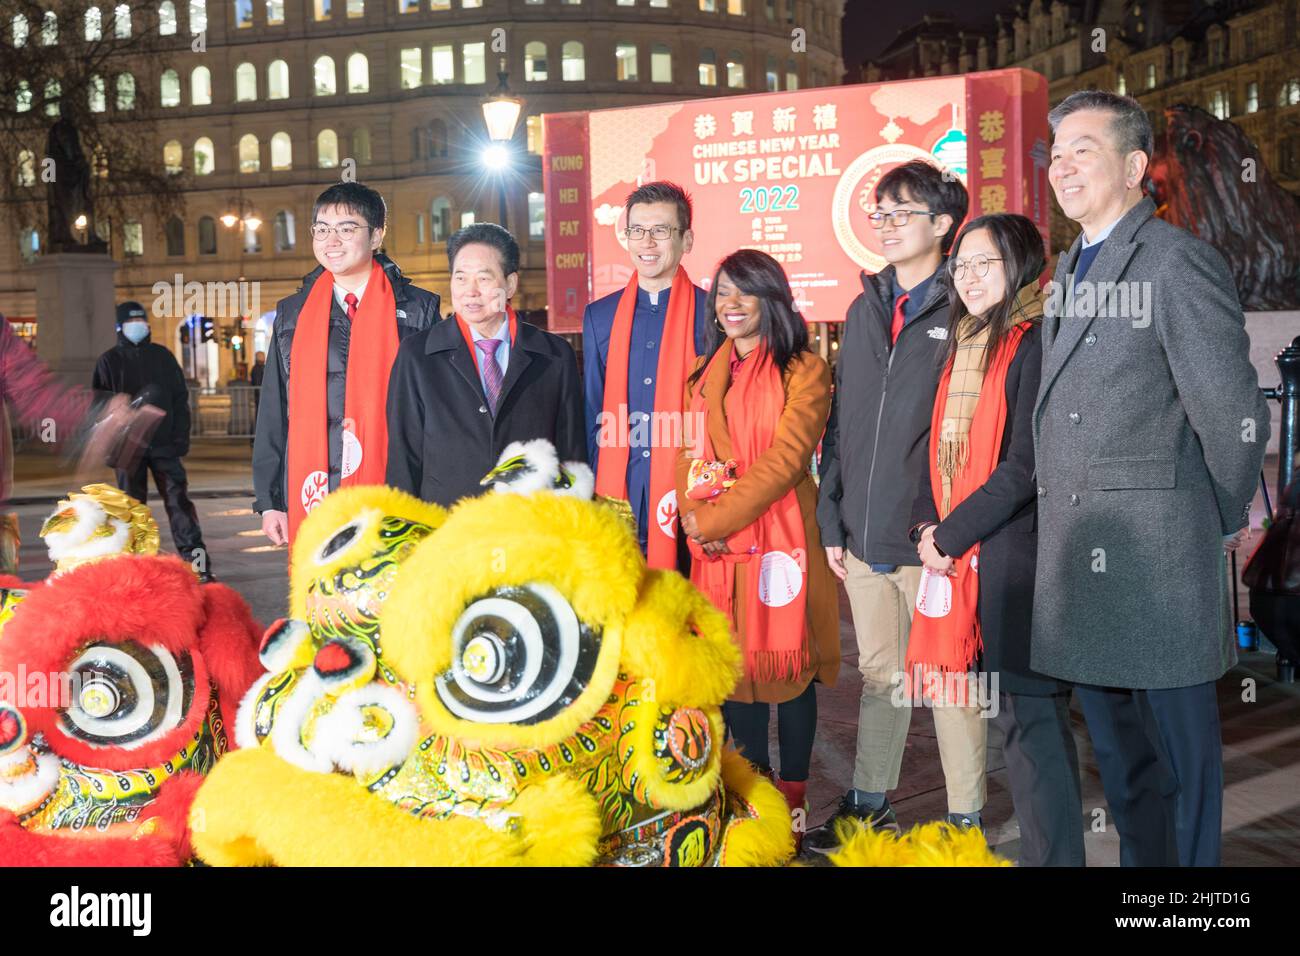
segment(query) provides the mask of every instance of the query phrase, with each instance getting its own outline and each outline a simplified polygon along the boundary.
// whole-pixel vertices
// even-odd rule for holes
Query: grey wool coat
[[[1042,376],[1033,422],[1038,492],[1039,549],[1033,608],[1031,663],[1034,670],[1073,682],[1134,689],[1176,688],[1219,679],[1235,662],[1223,537],[1245,526],[1269,435],[1269,414],[1249,357],[1243,316],[1229,271],[1219,252],[1191,234],[1154,217],[1153,202],[1144,198],[1116,224],[1081,283],[1063,294],[1082,246],[1081,238],[1059,259],[1044,315]]]

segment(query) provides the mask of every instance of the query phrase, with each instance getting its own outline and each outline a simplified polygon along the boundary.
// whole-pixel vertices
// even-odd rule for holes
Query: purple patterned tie
[[[501,368],[496,358],[496,350],[502,342],[498,339],[481,339],[474,342],[481,355],[480,363],[486,388],[486,395],[492,414],[496,414],[498,401],[503,381]]]

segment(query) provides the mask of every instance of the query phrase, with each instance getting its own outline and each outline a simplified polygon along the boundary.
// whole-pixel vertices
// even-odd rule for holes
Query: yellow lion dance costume
[[[194,845],[201,859],[215,865],[777,865],[793,855],[790,813],[780,793],[725,744],[720,708],[736,681],[741,664],[724,616],[678,574],[647,569],[626,521],[560,468],[558,480],[528,494],[494,492],[445,510],[389,488],[365,487],[334,492],[305,520],[292,551],[291,619],[271,626],[259,652],[267,672],[247,694],[236,726],[239,749],[221,759],[193,804]]]

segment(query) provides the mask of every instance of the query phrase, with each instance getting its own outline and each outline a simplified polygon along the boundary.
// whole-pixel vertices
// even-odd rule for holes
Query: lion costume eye
[[[536,724],[558,715],[578,698],[590,680],[600,652],[601,632],[582,623],[564,597],[550,585],[533,584],[525,586],[495,588],[489,595],[475,600],[460,616],[452,631],[452,667],[436,681],[438,697],[452,714],[466,720],[487,723]]]
[[[194,673],[188,654],[178,659],[161,646],[148,647],[131,642],[93,646],[82,653],[69,668],[73,677],[70,683],[71,699],[62,719],[62,729],[70,736],[95,746],[129,749],[140,746],[173,730],[182,723],[194,697]]]

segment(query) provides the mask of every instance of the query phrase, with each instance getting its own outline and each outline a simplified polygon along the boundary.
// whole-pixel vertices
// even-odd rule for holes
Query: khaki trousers
[[[877,573],[846,550],[844,559],[847,572],[845,586],[849,598],[859,653],[859,669],[862,679],[853,787],[859,791],[884,793],[897,788],[903,751],[910,723],[912,708],[903,696],[902,685],[910,625],[922,568],[904,565],[889,573]],[[981,810],[986,798],[985,780],[987,723],[978,707],[931,707],[946,786],[949,813],[969,813]]]

